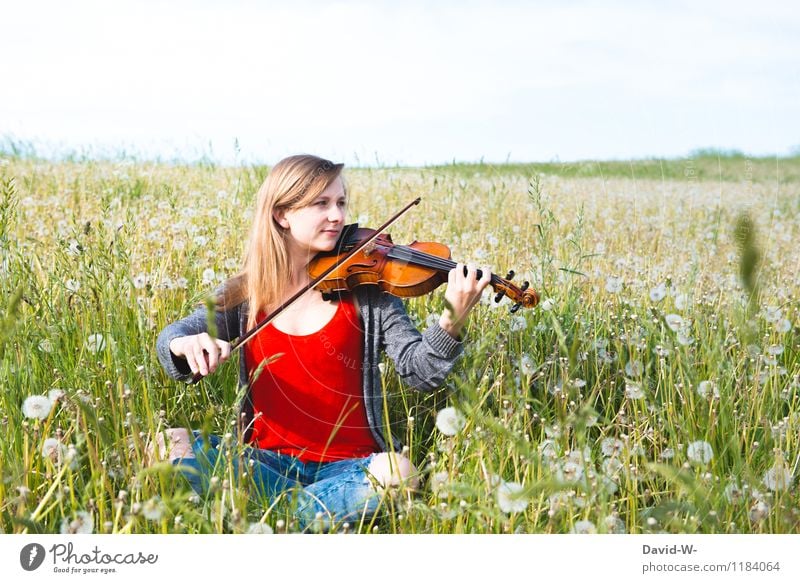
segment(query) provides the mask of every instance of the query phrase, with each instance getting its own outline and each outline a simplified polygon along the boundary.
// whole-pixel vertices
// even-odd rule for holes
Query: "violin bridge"
[[[377,244],[374,242],[369,242],[362,250],[362,252],[364,256],[368,256],[372,254],[375,250],[377,248]]]

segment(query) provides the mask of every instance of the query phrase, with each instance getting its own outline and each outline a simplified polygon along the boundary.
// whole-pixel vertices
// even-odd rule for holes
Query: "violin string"
[[[424,267],[434,268],[443,271],[449,271],[458,264],[450,260],[426,253],[418,251],[408,247],[395,245],[387,254],[391,258],[406,260]],[[494,283],[502,283],[508,285],[514,285],[493,273],[490,280]],[[392,252],[399,248],[403,250],[400,252]]]

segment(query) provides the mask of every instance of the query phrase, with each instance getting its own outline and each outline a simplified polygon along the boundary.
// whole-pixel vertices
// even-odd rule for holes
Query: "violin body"
[[[431,292],[448,280],[447,273],[411,262],[410,259],[418,253],[449,260],[451,255],[448,247],[443,244],[434,242],[414,242],[405,246],[395,246],[389,234],[382,234],[372,243],[338,266],[315,287],[326,297],[347,292],[360,285],[376,285],[383,291],[399,297],[417,297]],[[333,251],[318,254],[308,267],[309,275],[314,279],[339,261],[341,255],[349,249],[350,243],[359,241],[374,234],[374,230],[348,224]],[[403,260],[403,248],[417,252],[409,255],[409,260]]]
[[[308,266],[309,275],[317,282],[314,287],[320,290],[326,298],[347,292],[360,285],[376,285],[383,291],[399,297],[415,297],[427,294],[448,281],[448,273],[457,265],[451,259],[450,249],[445,245],[435,242],[414,242],[409,245],[395,245],[388,234],[383,233],[375,236],[376,230],[365,228],[359,228],[357,224],[346,225],[333,251],[318,254]],[[514,301],[513,312],[522,307],[535,307],[539,301],[539,295],[525,281],[521,289],[508,281],[514,276],[512,270],[504,279],[492,274],[491,285],[497,293],[494,301],[499,302],[504,295]],[[370,237],[372,241],[343,261],[344,257],[355,247]],[[481,277],[480,269],[477,276]]]

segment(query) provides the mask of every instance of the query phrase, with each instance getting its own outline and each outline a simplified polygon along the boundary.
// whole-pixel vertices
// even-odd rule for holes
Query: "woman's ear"
[[[274,221],[278,224],[278,226],[284,229],[289,229],[289,224],[285,217],[285,209],[273,209],[273,217]]]

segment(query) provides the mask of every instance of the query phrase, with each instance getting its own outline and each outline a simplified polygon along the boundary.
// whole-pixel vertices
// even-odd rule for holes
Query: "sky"
[[[75,152],[96,156],[126,154],[144,158],[196,160],[204,157],[220,163],[274,163],[286,155],[307,152],[355,165],[427,165],[453,162],[501,162],[682,157],[699,148],[737,149],[752,155],[782,155],[800,152],[800,12],[792,2],[685,2],[587,1],[297,2],[181,0],[72,0],[0,0],[4,23],[0,44],[0,144],[30,144],[43,156]]]

